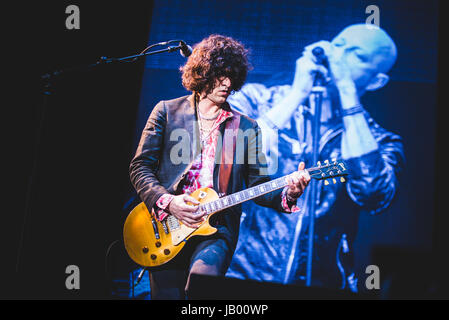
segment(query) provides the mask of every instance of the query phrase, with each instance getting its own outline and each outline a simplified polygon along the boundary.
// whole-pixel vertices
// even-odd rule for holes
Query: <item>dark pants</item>
[[[179,254],[171,261],[165,265],[158,268],[150,270],[151,299],[185,299],[187,295],[190,277],[191,273],[207,275],[225,275],[230,263],[233,253],[228,244],[223,238],[208,238],[204,240],[199,236],[190,240]]]

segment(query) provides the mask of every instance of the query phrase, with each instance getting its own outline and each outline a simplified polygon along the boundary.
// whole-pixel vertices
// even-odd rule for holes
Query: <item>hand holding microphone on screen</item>
[[[325,41],[320,41],[315,44],[305,47],[301,57],[296,60],[296,66],[294,80],[292,86],[293,90],[300,92],[302,92],[305,97],[309,95],[312,89],[316,75],[321,74],[325,79],[329,79],[329,71],[323,62],[322,64],[312,52],[315,47],[323,48],[324,47],[321,43]],[[325,57],[327,52],[324,48],[323,53],[321,57]]]
[[[365,78],[369,75],[365,70],[368,66],[362,65],[363,61],[358,59],[360,48],[353,44],[349,44],[343,39],[337,38],[331,41],[320,40],[305,47],[301,55],[296,61],[294,78],[289,95],[284,98],[281,103],[267,113],[265,117],[271,119],[271,128],[284,128],[288,122],[300,105],[306,103],[314,87],[319,91],[324,87],[331,85],[337,87],[338,91],[357,94],[355,80],[361,78]],[[328,92],[324,89],[323,96],[324,99],[328,99]]]
[[[346,83],[354,85],[351,73],[351,69],[348,61],[350,60],[355,50],[344,50],[337,43],[335,44],[328,41],[319,41],[308,46],[306,46],[301,57],[296,62],[296,69],[293,87],[303,92],[308,95],[318,77],[322,79],[321,85],[326,85],[332,82],[336,85]],[[357,63],[357,61],[352,62]]]
[[[284,128],[289,122],[295,111],[297,111],[299,106],[304,103],[311,93],[317,75],[322,75],[322,77],[326,83],[330,80],[330,73],[327,67],[327,56],[329,49],[330,43],[326,41],[320,41],[306,47],[305,47],[301,57],[296,60],[294,80],[289,94],[284,97],[281,102],[266,113],[263,119],[270,119],[270,124],[266,124],[261,120],[262,126],[280,129]],[[311,51],[318,47],[324,50],[320,53],[315,50],[315,54]]]

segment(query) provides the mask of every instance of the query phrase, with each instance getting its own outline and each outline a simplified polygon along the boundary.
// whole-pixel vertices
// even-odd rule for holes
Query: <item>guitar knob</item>
[[[151,254],[150,258],[153,260],[154,260],[158,257],[154,254]]]
[[[170,250],[168,249],[164,249],[164,253],[165,255],[169,255],[170,254]]]
[[[155,243],[155,246],[159,248],[161,245],[161,243],[159,241]]]
[[[145,254],[149,252],[149,248],[146,246],[145,245],[142,249],[143,253],[145,253]]]

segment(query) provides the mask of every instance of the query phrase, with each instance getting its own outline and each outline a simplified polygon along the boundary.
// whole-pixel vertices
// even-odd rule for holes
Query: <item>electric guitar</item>
[[[138,264],[145,267],[154,267],[162,265],[174,258],[183,248],[187,240],[195,236],[207,236],[215,233],[218,230],[209,224],[210,218],[215,214],[225,209],[287,186],[286,177],[284,176],[220,198],[214,189],[208,188],[199,188],[190,195],[200,202],[198,212],[206,212],[205,219],[197,228],[189,228],[171,214],[162,221],[156,219],[143,202],[137,205],[130,213],[125,222],[123,232],[125,248],[131,259]],[[331,178],[334,184],[338,181],[334,178],[339,177],[341,182],[345,181],[344,176],[348,175],[346,165],[343,161],[334,160],[330,163],[327,159],[322,166],[319,161],[317,167],[306,169],[312,179],[323,180],[327,186]]]

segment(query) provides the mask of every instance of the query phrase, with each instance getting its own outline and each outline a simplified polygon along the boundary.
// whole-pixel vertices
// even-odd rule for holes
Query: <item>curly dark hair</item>
[[[215,81],[224,77],[228,77],[231,81],[231,90],[236,91],[240,90],[246,79],[248,71],[252,68],[248,61],[248,56],[249,50],[245,48],[243,44],[232,38],[216,34],[212,34],[195,45],[192,53],[189,57],[185,65],[180,67],[182,74],[182,84],[187,90],[198,93],[204,92],[209,93],[214,89]]]

